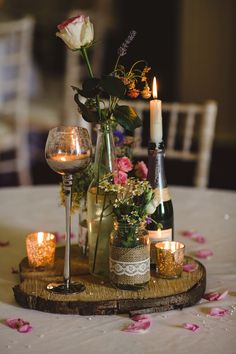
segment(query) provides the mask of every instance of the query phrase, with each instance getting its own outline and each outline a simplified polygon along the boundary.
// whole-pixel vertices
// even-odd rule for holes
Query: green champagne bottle
[[[155,197],[159,203],[156,208],[155,212],[151,216],[151,222],[147,226],[149,233],[150,246],[151,258],[151,267],[154,268],[156,267],[156,254],[155,245],[157,242],[168,241],[172,241],[174,238],[174,217],[172,201],[170,195],[165,175],[164,160],[165,152],[164,143],[162,142],[158,144],[150,142],[148,149],[148,179],[155,193]]]

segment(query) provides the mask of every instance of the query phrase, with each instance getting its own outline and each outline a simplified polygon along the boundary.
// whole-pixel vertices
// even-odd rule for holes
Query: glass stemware
[[[70,242],[71,228],[71,189],[73,181],[73,174],[83,170],[91,162],[92,152],[91,141],[87,129],[81,127],[71,126],[59,126],[50,130],[46,141],[45,154],[46,160],[51,169],[62,175],[64,193],[65,197],[66,223],[65,251],[64,268],[64,282],[55,282],[47,285],[47,289],[53,292],[66,294],[82,292],[85,288],[84,284],[76,283],[71,281],[70,256],[70,250],[71,246]]]

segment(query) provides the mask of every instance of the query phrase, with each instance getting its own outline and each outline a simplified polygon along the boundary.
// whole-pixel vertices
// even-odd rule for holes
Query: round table
[[[235,332],[236,328],[236,273],[236,192],[210,189],[204,190],[186,187],[170,187],[171,194],[174,207],[175,227],[175,239],[185,243],[187,255],[193,256],[196,251],[202,249],[210,249],[213,253],[213,257],[200,261],[205,265],[207,272],[207,292],[229,290],[228,296],[223,300],[211,302],[204,300],[192,307],[173,311],[151,314],[151,327],[146,333],[136,334],[123,332],[122,328],[132,322],[127,316],[102,316],[86,317],[75,315],[63,315],[46,313],[22,308],[15,302],[12,287],[19,283],[19,275],[12,273],[12,267],[17,269],[19,263],[26,255],[25,236],[32,231],[50,231],[64,233],[64,225],[65,221],[64,208],[60,206],[59,191],[59,186],[34,186],[30,187],[6,188],[0,189],[0,243],[0,313],[0,352],[12,354],[30,353],[69,354],[82,353],[111,354],[170,353],[235,354],[236,342]],[[22,334],[6,326],[3,321],[8,318],[21,318],[30,322],[34,330],[30,333]],[[184,230],[196,230],[205,236],[207,241],[204,245],[193,240],[182,235]],[[229,312],[225,317],[219,318],[208,316],[211,307],[219,307],[226,308]],[[201,328],[196,332],[192,332],[183,328],[183,323],[196,323]],[[72,231],[78,234],[77,218],[75,214],[72,218]],[[3,246],[9,240],[9,245]]]

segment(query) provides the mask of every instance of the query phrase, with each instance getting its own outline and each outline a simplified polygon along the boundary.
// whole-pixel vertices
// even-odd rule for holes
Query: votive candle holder
[[[172,279],[178,278],[182,275],[183,267],[185,250],[185,246],[183,243],[174,241],[166,241],[164,242],[159,242],[155,245],[156,249],[157,265],[157,273],[161,278]]]
[[[56,238],[54,234],[47,232],[37,232],[26,235],[26,246],[29,266],[33,268],[49,268],[53,267],[55,259]]]

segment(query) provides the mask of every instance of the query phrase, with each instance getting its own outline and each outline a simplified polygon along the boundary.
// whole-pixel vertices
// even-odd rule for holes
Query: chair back
[[[6,173],[17,172],[19,177],[20,184],[27,184],[31,183],[29,160],[28,134],[29,130],[28,114],[30,99],[30,84],[32,64],[31,58],[34,21],[31,17],[26,17],[21,19],[5,22],[0,22],[0,118],[1,116],[0,125],[1,138],[0,141],[0,152],[16,149],[16,153],[14,157],[0,161],[0,173]]]
[[[162,105],[164,133],[164,139],[166,150],[166,158],[187,161],[196,161],[193,184],[194,186],[204,188],[208,186],[209,172],[214,136],[217,111],[217,103],[214,101],[207,101],[203,104],[187,103],[168,103],[164,102]],[[136,129],[134,134],[135,142],[135,146],[133,152],[135,157],[146,157],[148,152],[147,146],[148,140],[144,131],[145,123],[149,122],[149,103],[146,101],[122,101],[121,104],[129,104],[135,108],[141,118],[142,116],[143,126]]]

